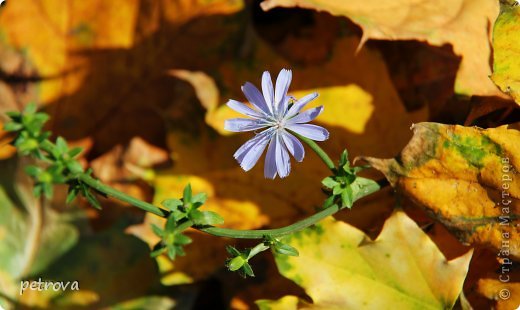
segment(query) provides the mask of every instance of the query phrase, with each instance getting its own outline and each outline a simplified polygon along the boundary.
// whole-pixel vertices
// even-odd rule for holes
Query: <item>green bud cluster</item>
[[[367,166],[359,166],[351,167],[348,158],[348,154],[347,150],[344,150],[340,158],[338,167],[333,170],[333,175],[322,180],[322,183],[329,195],[322,207],[327,208],[337,203],[340,208],[351,208],[354,201],[355,201],[366,194],[375,190],[379,189],[379,185],[373,180],[357,176],[357,173],[369,167]]]

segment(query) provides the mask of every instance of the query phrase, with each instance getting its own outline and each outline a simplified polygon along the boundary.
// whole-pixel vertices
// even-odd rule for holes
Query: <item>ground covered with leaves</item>
[[[214,237],[196,230],[187,230],[192,243],[185,247],[185,255],[172,260],[165,255],[150,257],[151,248],[160,240],[151,225],[164,226],[164,219],[111,199],[98,198],[103,210],[94,209],[82,197],[66,206],[67,187],[55,187],[52,200],[34,198],[32,181],[23,170],[31,161],[16,154],[10,133],[0,130],[0,305],[7,309],[192,309],[381,309],[390,305],[396,309],[443,309],[453,307],[468,309],[516,309],[520,304],[519,236],[520,188],[520,7],[513,1],[475,0],[378,0],[350,1],[320,0],[113,0],[67,1],[7,0],[0,8],[0,128],[9,121],[6,112],[19,111],[32,102],[51,116],[46,129],[67,139],[70,146],[82,147],[81,164],[104,182],[128,194],[159,206],[166,199],[182,197],[187,182],[196,193],[207,192],[207,200],[200,210],[217,212],[226,220],[221,227],[240,229],[278,228],[314,214],[326,197],[321,181],[331,173],[309,149],[303,163],[293,163],[291,174],[285,179],[265,180],[261,163],[246,174],[232,155],[251,136],[224,131],[225,120],[239,115],[224,104],[231,98],[247,102],[240,88],[247,80],[258,86],[262,72],[290,68],[294,74],[290,94],[298,98],[315,91],[320,95],[310,106],[325,106],[316,123],[330,131],[330,139],[320,144],[335,161],[346,147],[358,164],[371,164],[362,177],[388,180],[389,186],[313,226],[284,239],[299,251],[298,258],[264,252],[251,261],[256,277],[244,279],[226,269],[226,245],[242,248],[255,246],[253,242]],[[79,282],[80,290],[20,292],[20,281],[41,279]]]

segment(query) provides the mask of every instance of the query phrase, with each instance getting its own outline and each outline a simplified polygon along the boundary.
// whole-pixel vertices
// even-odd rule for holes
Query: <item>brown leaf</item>
[[[498,14],[499,6],[497,1],[479,0],[438,0],[434,1],[390,0],[372,0],[360,2],[351,1],[319,0],[265,0],[260,4],[265,11],[277,7],[299,7],[329,12],[334,15],[344,16],[349,18],[363,29],[363,42],[369,39],[398,40],[413,40],[426,41],[433,45],[440,46],[451,43],[456,54],[462,56],[462,60],[455,86],[455,92],[470,95],[495,96],[504,96],[489,78],[491,71],[489,60],[491,53],[490,41],[491,33],[491,25]]]

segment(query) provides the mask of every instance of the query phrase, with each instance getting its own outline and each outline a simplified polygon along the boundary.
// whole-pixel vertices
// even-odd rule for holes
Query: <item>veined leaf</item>
[[[300,257],[291,257],[283,255],[276,255],[276,263],[281,273],[304,288],[313,301],[311,305],[305,305],[304,309],[386,309],[390,305],[395,309],[444,309],[451,308],[460,294],[473,251],[448,262],[430,238],[402,211],[396,211],[386,222],[380,235],[374,241],[356,228],[345,223],[328,219],[315,226],[295,234],[288,240],[289,244],[299,249]],[[294,299],[287,297],[275,302],[259,301],[260,309],[297,309],[304,306],[300,301],[300,307]]]
[[[398,157],[391,159],[364,158],[374,167],[384,173],[392,185],[425,209],[435,218],[440,221],[467,243],[488,245],[502,251],[503,241],[507,239],[510,243],[505,254],[520,257],[519,228],[514,224],[520,213],[520,132],[505,126],[492,129],[444,125],[435,123],[421,123],[414,126],[414,136]]]

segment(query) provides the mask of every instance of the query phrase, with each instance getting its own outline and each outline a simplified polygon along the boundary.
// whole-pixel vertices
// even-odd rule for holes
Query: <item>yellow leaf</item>
[[[426,41],[433,45],[440,46],[452,44],[455,54],[462,56],[462,60],[455,85],[456,92],[469,95],[477,95],[488,96],[493,95],[504,96],[490,80],[491,70],[489,63],[489,59],[491,55],[489,25],[493,23],[499,11],[498,1],[480,0],[437,0],[433,1],[395,0],[342,1],[330,0],[265,0],[260,4],[265,11],[277,7],[300,7],[329,12],[334,15],[344,16],[350,19],[361,27],[363,31],[363,41],[370,39],[397,40],[413,40]]]
[[[197,17],[209,15],[226,14],[236,13],[244,8],[244,0],[178,0],[174,1],[168,0],[161,0],[165,18],[175,23],[185,23],[194,18]]]
[[[403,211],[396,211],[386,222],[380,235],[374,241],[353,226],[329,218],[315,226],[293,235],[286,241],[300,251],[300,257],[276,256],[276,262],[281,273],[305,289],[314,303],[307,308],[318,309],[414,309],[442,309],[451,308],[461,292],[463,283],[468,269],[472,251],[449,262],[423,231]],[[294,300],[288,299],[283,302],[294,304]]]
[[[493,31],[493,46],[494,52],[493,72],[492,79],[500,88],[504,92],[512,96],[519,105],[520,103],[520,14],[520,7],[503,4],[501,7],[501,12],[495,23]]]
[[[433,123],[421,123],[414,126],[414,136],[396,159],[378,159],[370,157],[364,157],[373,167],[383,172],[393,186],[424,208],[465,242],[473,244],[481,244],[491,246],[500,251],[507,251],[507,256],[520,257],[519,228],[514,224],[520,213],[520,177],[518,172],[520,167],[520,132],[505,126],[492,129],[482,129],[474,127],[451,126]],[[509,241],[508,249],[503,248],[503,241]]]

